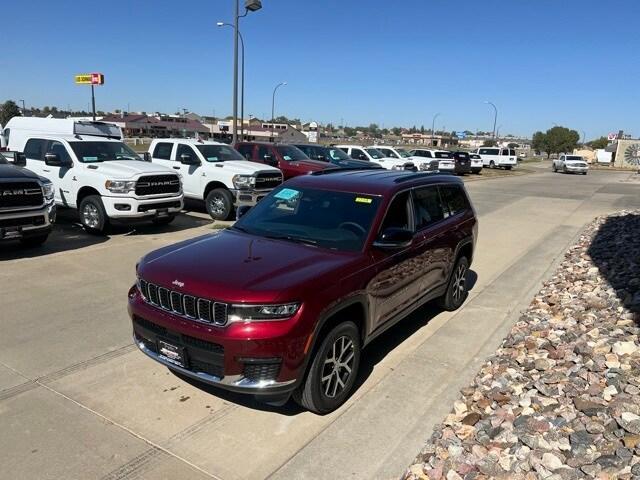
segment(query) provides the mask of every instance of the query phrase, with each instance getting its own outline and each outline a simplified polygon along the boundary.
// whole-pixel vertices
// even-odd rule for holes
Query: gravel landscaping
[[[428,479],[473,479],[496,478],[523,479],[575,479],[579,478],[622,479],[640,478],[640,211],[625,211],[614,215],[598,218],[584,230],[576,244],[570,248],[558,270],[535,297],[495,354],[487,360],[469,387],[463,389],[451,412],[435,430],[423,450],[403,476],[403,480]]]

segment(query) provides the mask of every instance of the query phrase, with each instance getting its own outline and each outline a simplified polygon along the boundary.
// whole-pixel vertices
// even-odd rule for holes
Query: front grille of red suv
[[[162,287],[144,280],[140,279],[140,289],[143,297],[146,302],[162,309],[187,318],[198,321],[219,326],[224,326],[227,322],[227,315],[228,305],[225,303],[212,301],[208,299],[188,295]]]

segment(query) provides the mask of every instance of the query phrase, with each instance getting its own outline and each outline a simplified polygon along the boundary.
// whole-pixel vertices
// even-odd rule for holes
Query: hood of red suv
[[[146,255],[141,261],[138,268],[139,277],[149,282],[180,292],[223,302],[247,303],[304,301],[304,296],[340,281],[361,256],[359,253],[348,253],[336,252],[280,240],[273,240],[232,231],[226,230],[221,232],[196,238],[157,250]]]
[[[292,161],[288,163],[293,166],[306,169],[310,171],[317,171],[332,167],[331,163],[309,159],[307,160]]]

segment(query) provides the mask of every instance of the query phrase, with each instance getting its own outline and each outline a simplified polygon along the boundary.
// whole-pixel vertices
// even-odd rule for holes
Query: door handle
[[[43,172],[50,172],[50,170],[48,169],[43,169]]]
[[[179,169],[182,167],[174,166],[172,168],[177,170],[181,170]]]

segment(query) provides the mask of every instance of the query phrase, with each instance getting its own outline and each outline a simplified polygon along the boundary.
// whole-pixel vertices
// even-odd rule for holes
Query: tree
[[[557,154],[568,152],[572,152],[577,146],[580,139],[580,135],[577,131],[569,129],[565,127],[557,126],[547,130],[545,135],[546,139],[546,150],[548,155],[556,153]]]
[[[513,149],[517,148],[519,144],[512,142],[508,144],[508,148]]]
[[[607,138],[603,136],[595,140],[588,142],[587,143],[588,146],[594,149],[603,149],[607,147],[609,143],[608,139]]]
[[[423,134],[425,133],[425,129],[424,125],[421,125],[420,129],[420,133]]]
[[[4,126],[12,118],[21,115],[20,109],[16,103],[11,100],[9,100],[0,106],[0,126]]]
[[[485,147],[493,147],[497,145],[497,143],[496,141],[492,139],[489,139],[484,141],[482,146]]]
[[[344,130],[345,136],[350,137],[351,137],[355,136],[356,132],[357,131],[353,128],[344,126]]]
[[[402,133],[402,128],[398,127],[393,127],[391,131],[392,131],[393,135],[398,136],[400,136]]]
[[[534,151],[538,153],[545,152],[547,149],[546,140],[546,136],[543,132],[539,131],[534,133],[532,140],[531,146]]]

